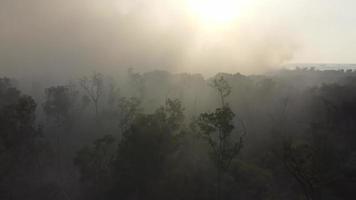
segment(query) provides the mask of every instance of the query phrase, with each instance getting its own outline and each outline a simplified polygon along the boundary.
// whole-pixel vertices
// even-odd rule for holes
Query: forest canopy
[[[249,75],[220,73],[207,79],[198,74],[174,74],[163,71],[140,73],[130,68],[127,73],[116,76],[96,72],[58,84],[38,79],[31,83],[15,78],[0,78],[0,199],[8,200],[27,199],[86,199],[153,199],[215,200],[242,199],[250,200],[261,199],[322,200],[351,199],[355,196],[356,172],[356,72],[339,70],[320,71],[313,69],[282,70],[262,75]]]

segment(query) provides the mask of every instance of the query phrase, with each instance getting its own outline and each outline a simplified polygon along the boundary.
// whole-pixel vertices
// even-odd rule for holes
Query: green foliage
[[[119,128],[120,126],[122,132],[126,131],[130,126],[135,119],[138,114],[141,113],[141,100],[137,98],[133,97],[128,99],[128,98],[123,97],[119,99],[119,102],[117,106],[117,110],[115,114],[116,118],[116,121],[118,118],[119,122]]]
[[[223,76],[221,76],[213,80],[212,87],[217,90],[222,102],[222,107],[215,110],[215,112],[207,113],[201,113],[198,119],[197,124],[200,129],[200,132],[204,139],[206,139],[210,145],[212,149],[212,157],[218,169],[222,171],[226,171],[229,167],[233,158],[238,154],[242,147],[242,137],[238,137],[238,139],[236,142],[236,135],[234,138],[233,135],[234,126],[233,121],[235,115],[229,106],[225,102],[226,97],[231,94],[231,88],[227,81],[225,80]]]
[[[221,98],[221,102],[222,106],[225,106],[225,98],[231,94],[231,91],[232,89],[228,82],[224,79],[224,76],[220,75],[220,76],[215,78],[210,85],[212,87],[217,90],[218,94],[219,92],[219,97]]]
[[[5,165],[9,165],[9,169],[15,167],[17,161],[22,162],[30,158],[26,156],[31,155],[32,151],[35,150],[35,140],[41,137],[41,130],[35,126],[35,116],[36,104],[32,98],[28,96],[22,95],[15,88],[9,87],[11,85],[3,85],[3,80],[0,80],[0,95],[4,98],[0,98],[1,99],[7,99],[11,98],[13,101],[4,103],[0,107],[0,158],[6,158],[10,159],[9,162],[3,160],[1,163]],[[4,84],[9,84],[6,80]],[[10,164],[11,161],[14,161],[15,163]],[[15,156],[12,159],[11,156]]]
[[[179,101],[177,100],[167,100],[166,106],[159,108],[152,114],[142,114],[136,117],[129,129],[123,134],[123,138],[119,144],[115,165],[115,170],[118,189],[120,189],[120,195],[127,197],[134,195],[138,195],[147,199],[149,199],[150,188],[152,187],[162,174],[165,168],[167,159],[170,155],[171,157],[178,148],[178,139],[181,133],[181,127],[184,119],[183,110]]]
[[[223,170],[227,170],[232,160],[235,156],[240,150],[242,146],[242,140],[237,141],[239,142],[234,142],[234,138],[232,138],[232,132],[234,128],[232,121],[235,115],[234,114],[229,107],[224,107],[222,108],[218,108],[215,112],[211,113],[205,113],[201,114],[197,123],[200,128],[201,133],[202,137],[208,141],[212,149],[212,157],[216,164],[219,169]]]
[[[238,140],[233,134],[234,127],[233,122],[235,115],[228,105],[224,102],[226,97],[231,94],[231,88],[227,81],[225,80],[223,76],[221,76],[213,80],[212,87],[217,90],[220,98],[222,107],[215,110],[215,112],[209,113],[202,113],[199,117],[197,123],[203,138],[207,140],[212,150],[211,157],[215,164],[217,168],[217,200],[221,199],[221,184],[222,173],[226,172],[229,168],[232,161],[240,151],[242,147],[242,136],[237,136]]]
[[[112,171],[111,166],[115,156],[116,146],[115,139],[112,135],[107,135],[95,141],[92,146],[87,146],[78,151],[76,156],[74,160],[74,164],[79,167],[80,172],[82,181],[87,182],[94,184],[101,184],[101,181],[104,181],[112,176],[111,171]]]
[[[16,185],[29,183],[28,172],[32,172],[39,167],[38,158],[39,160],[40,155],[45,149],[45,143],[42,137],[42,130],[36,126],[35,117],[36,104],[32,98],[21,94],[16,88],[12,87],[8,79],[0,79],[0,189],[0,198],[7,198],[2,195],[7,194],[9,199],[16,194]]]
[[[246,76],[239,74],[218,74],[210,83],[212,90],[202,76],[184,74],[175,75],[165,72],[134,73],[128,73],[129,84],[117,86],[113,81],[106,84],[111,88],[104,88],[104,77],[90,77],[82,82],[89,90],[82,88],[85,94],[80,107],[75,89],[68,85],[46,88],[44,99],[39,99],[43,106],[43,112],[36,112],[36,104],[31,97],[24,95],[13,86],[13,80],[0,77],[0,199],[124,199],[172,199],[203,200],[222,199],[226,200],[241,199],[305,199],[320,200],[351,199],[355,196],[356,156],[355,117],[356,112],[355,73],[348,71],[349,80],[339,73],[336,77],[330,72],[319,72],[335,78],[331,83],[313,79],[312,83],[305,83],[302,74],[312,77],[320,73],[315,71],[290,71],[288,75]],[[95,102],[101,106],[98,123],[92,123],[91,114],[77,118],[76,112]],[[43,119],[44,114],[58,125],[74,122],[70,128],[46,126],[44,137],[36,123],[36,118]],[[42,156],[47,150],[45,140],[46,135],[52,143],[48,143],[54,150],[51,158]],[[165,105],[158,107],[165,98],[178,96],[180,100],[167,99]],[[245,139],[246,127],[240,116],[249,124],[249,133]],[[98,83],[101,87],[97,101],[96,96]],[[194,118],[186,123],[185,116]],[[190,130],[185,124],[191,124]]]

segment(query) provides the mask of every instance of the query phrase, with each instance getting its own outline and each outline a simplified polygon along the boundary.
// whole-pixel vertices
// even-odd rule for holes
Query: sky
[[[205,0],[36,0],[0,0],[0,73],[13,75],[24,74],[60,75],[85,73],[90,70],[111,73],[117,73],[128,68],[134,68],[139,71],[164,70],[175,72],[201,73],[205,75],[211,75],[218,72],[253,74],[262,73],[288,63],[356,63],[356,1],[351,0]]]

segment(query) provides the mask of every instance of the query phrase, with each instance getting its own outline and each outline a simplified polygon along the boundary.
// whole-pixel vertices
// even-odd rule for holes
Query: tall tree
[[[217,169],[217,200],[220,200],[222,197],[221,189],[222,181],[221,179],[224,172],[226,172],[229,168],[233,159],[237,156],[241,149],[243,144],[243,137],[246,133],[246,129],[244,124],[241,120],[242,132],[234,136],[234,126],[233,122],[235,115],[229,106],[225,101],[226,97],[231,94],[231,88],[228,83],[223,76],[221,76],[215,79],[214,79],[211,85],[218,93],[221,103],[221,107],[216,109],[215,112],[202,113],[199,117],[198,122],[197,122],[203,137],[203,138],[207,140],[212,150],[211,157],[215,164]]]
[[[99,107],[100,101],[103,95],[104,91],[104,84],[103,75],[95,72],[90,78],[86,77],[86,76],[81,79],[80,80],[80,84],[86,93],[86,94],[90,99],[94,105],[95,111],[95,115],[97,119],[98,117],[99,111]]]

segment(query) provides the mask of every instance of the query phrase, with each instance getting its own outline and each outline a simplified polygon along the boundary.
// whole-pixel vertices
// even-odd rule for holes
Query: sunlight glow
[[[230,23],[237,19],[241,12],[245,9],[247,0],[187,0],[188,8],[193,17],[201,21],[201,22],[210,26],[216,26],[225,25]]]

